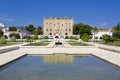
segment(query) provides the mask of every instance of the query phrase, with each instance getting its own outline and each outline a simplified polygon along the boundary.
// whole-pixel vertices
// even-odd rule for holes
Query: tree
[[[26,38],[27,44],[29,41],[31,45],[32,39],[32,37],[31,36],[27,36],[27,40]]]
[[[27,26],[26,25],[25,29],[31,32],[32,34],[36,28],[35,29],[34,25],[31,24]]]
[[[4,36],[3,35],[0,39],[0,44],[6,44],[6,40]]]
[[[117,38],[115,39],[120,39],[120,30],[113,32],[113,37]]]
[[[40,26],[38,26],[36,31],[38,35],[42,35],[43,33],[43,28]]]
[[[16,42],[16,40],[15,36],[12,36],[11,39],[12,42]]]
[[[85,32],[82,36],[82,40],[88,42],[88,41],[90,38],[90,36],[86,33]]]
[[[35,40],[35,43],[38,38],[38,36],[39,35],[35,34],[34,33],[33,40]]]
[[[4,36],[3,35],[3,31],[1,29],[0,31],[0,37]]]
[[[81,23],[77,24],[76,23],[73,27],[73,33],[78,35],[82,35],[81,36],[85,33],[87,33],[89,35],[93,34],[92,33],[92,27],[89,25]]]
[[[103,41],[108,42],[110,41],[110,35],[105,34],[105,35],[102,36]]]
[[[17,28],[14,26],[10,26],[9,29],[9,31],[17,31]]]
[[[8,36],[10,37],[14,37],[13,36],[17,39],[20,39],[20,35],[17,33],[12,33]]]
[[[120,23],[119,21],[116,27],[115,25],[112,29],[113,32],[118,31],[120,30]]]

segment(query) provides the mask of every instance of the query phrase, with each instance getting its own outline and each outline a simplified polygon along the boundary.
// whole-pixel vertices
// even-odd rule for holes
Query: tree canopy
[[[1,29],[0,31],[0,37],[4,36],[3,35],[3,31]]]
[[[43,33],[43,28],[40,26],[38,26],[36,31],[38,35],[42,35]]]
[[[10,26],[9,29],[9,31],[17,31],[17,28],[14,26]]]
[[[31,32],[32,34],[33,32],[36,28],[34,27],[35,26],[31,24],[27,26],[26,25],[25,29]]]
[[[89,35],[93,34],[92,33],[92,27],[89,25],[81,23],[77,24],[76,23],[73,27],[73,34],[80,35],[81,35],[81,36],[85,33]]]

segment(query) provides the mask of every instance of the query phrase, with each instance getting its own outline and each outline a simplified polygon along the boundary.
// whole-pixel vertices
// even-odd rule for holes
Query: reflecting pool
[[[88,56],[82,55],[77,55],[59,54],[56,54],[52,55],[40,55],[34,56],[36,55],[28,56],[24,57],[12,63],[1,68],[0,69],[0,80],[120,80],[120,70],[118,69],[117,69],[110,64],[107,63],[93,56],[87,55]]]

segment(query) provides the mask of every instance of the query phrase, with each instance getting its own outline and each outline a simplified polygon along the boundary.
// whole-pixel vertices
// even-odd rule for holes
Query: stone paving
[[[65,46],[60,48],[60,47],[53,48],[53,46],[55,42],[54,40],[53,42],[51,42],[48,46],[40,47],[29,47],[31,46],[27,47],[19,45],[20,49],[13,51],[8,52],[0,54],[0,66],[1,66],[7,63],[20,57],[26,54],[51,54],[58,53],[73,54],[91,54],[100,58],[117,66],[120,67],[120,54],[115,52],[110,51],[101,49],[99,49],[97,45],[88,47],[89,46],[79,47],[75,47],[71,46],[67,43],[63,41],[62,41],[64,45]],[[103,44],[102,46],[104,46]]]

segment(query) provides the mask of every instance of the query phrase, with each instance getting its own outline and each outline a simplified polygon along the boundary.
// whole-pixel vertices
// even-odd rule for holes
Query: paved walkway
[[[70,45],[63,41],[65,47],[59,48],[53,48],[54,43],[55,41],[52,42],[48,45],[50,46],[44,47],[22,47],[21,45],[20,49],[13,51],[8,52],[6,53],[0,54],[0,66],[1,66],[9,62],[22,56],[26,54],[48,54],[59,53],[74,54],[91,54],[100,58],[111,63],[120,67],[120,54],[115,52],[110,51],[101,49],[99,49],[97,45],[93,47],[83,46],[85,47],[71,47]]]

